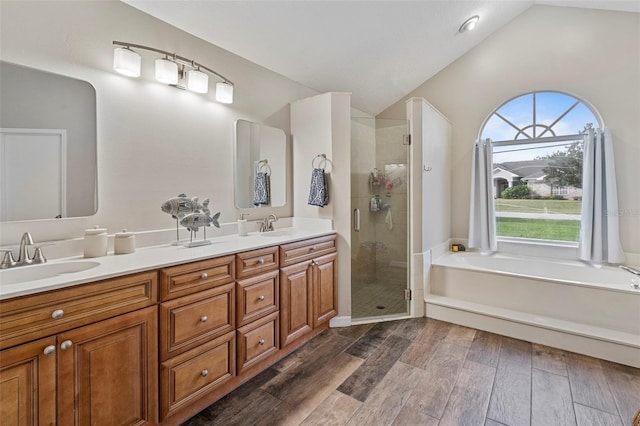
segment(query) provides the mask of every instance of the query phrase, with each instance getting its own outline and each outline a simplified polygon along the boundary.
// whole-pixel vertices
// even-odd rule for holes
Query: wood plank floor
[[[605,425],[628,426],[640,405],[640,369],[625,366],[544,346],[426,318],[411,319],[327,330],[307,344],[188,421],[183,425],[355,425],[542,425]]]

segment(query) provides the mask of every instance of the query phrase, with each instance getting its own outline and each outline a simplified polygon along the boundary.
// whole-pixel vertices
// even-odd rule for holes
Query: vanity
[[[336,235],[332,232],[292,228],[244,237],[233,235],[216,238],[212,245],[190,249],[172,246],[147,247],[129,255],[103,257],[86,269],[18,284],[0,284],[0,391],[3,420],[10,424],[86,424],[107,425],[180,424],[287,355],[327,328],[337,309],[337,262]],[[77,257],[75,263],[92,262]]]

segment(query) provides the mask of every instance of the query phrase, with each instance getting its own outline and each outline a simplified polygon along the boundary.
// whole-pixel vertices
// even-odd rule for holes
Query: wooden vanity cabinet
[[[86,424],[135,425],[157,424],[157,312],[156,301],[157,272],[148,272],[48,292],[0,301],[0,328],[5,346],[14,341],[25,342],[0,351],[0,398],[2,421],[18,416],[16,422],[8,420],[7,424],[41,424],[82,425]],[[33,336],[40,336],[45,330],[55,334],[33,341]],[[91,308],[98,318],[91,322]],[[35,321],[39,329],[33,330]]]
[[[280,333],[280,347],[283,348],[306,337],[315,329],[324,325],[337,314],[337,256],[335,244],[335,235],[328,236],[282,245],[280,248],[282,263],[280,282],[280,296],[281,300],[280,311],[281,320]]]
[[[0,414],[3,424],[12,425],[51,425],[56,423],[56,337],[49,337],[0,351]]]

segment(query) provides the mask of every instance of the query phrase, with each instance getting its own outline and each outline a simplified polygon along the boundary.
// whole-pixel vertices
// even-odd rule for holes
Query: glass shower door
[[[358,320],[391,316],[407,316],[409,305],[405,296],[409,281],[408,243],[409,222],[408,218],[409,206],[409,147],[405,142],[405,136],[408,132],[407,120],[374,119],[353,117],[352,121],[351,160],[351,183],[353,222],[351,237],[352,278],[351,283],[352,309],[352,319]]]

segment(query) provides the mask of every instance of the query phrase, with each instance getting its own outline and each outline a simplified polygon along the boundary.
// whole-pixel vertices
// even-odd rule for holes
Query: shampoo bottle
[[[241,236],[246,236],[248,235],[247,228],[247,221],[244,217],[249,215],[243,212],[237,222],[238,230],[238,235]]]

